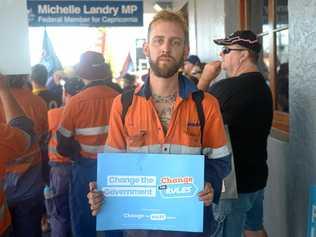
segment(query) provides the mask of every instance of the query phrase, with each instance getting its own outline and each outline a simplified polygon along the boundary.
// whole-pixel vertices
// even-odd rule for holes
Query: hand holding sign
[[[203,201],[205,206],[210,206],[213,200],[214,195],[214,191],[212,186],[211,183],[205,183],[205,186],[203,191],[199,193],[199,197],[201,201]]]
[[[104,196],[102,191],[97,191],[97,189],[96,182],[90,182],[89,184],[89,188],[90,192],[87,195],[88,201],[90,205],[91,213],[95,217],[100,210],[104,202]]]

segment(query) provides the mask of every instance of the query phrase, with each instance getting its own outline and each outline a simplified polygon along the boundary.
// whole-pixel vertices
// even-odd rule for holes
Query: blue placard
[[[308,216],[308,224],[307,237],[316,237],[316,186],[311,186],[310,189],[309,199]]]
[[[30,26],[91,26],[95,27],[106,26],[143,26],[143,1],[110,1],[106,0],[92,1],[82,1],[78,0],[76,1],[72,0],[68,1],[34,0],[28,0],[27,3],[29,23]]]
[[[100,213],[97,216],[97,230],[125,230],[129,229],[164,230],[178,231],[199,232],[203,232],[203,202],[200,201],[197,194],[203,190],[204,182],[204,156],[198,155],[176,155],[154,154],[122,153],[105,153],[98,155],[97,182],[98,189],[103,191],[105,196],[105,201]]]

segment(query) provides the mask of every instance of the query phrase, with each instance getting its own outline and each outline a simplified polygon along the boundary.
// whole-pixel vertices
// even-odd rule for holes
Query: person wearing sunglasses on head
[[[224,46],[220,54],[222,61],[215,61],[206,65],[199,81],[198,87],[203,90],[207,90],[218,99],[225,124],[228,125],[229,133],[231,139],[236,175],[238,198],[234,199],[223,199],[214,208],[214,216],[216,217],[218,226],[216,231],[211,237],[238,237],[242,236],[251,237],[266,237],[267,235],[263,226],[263,205],[264,189],[266,185],[268,173],[267,158],[267,139],[271,128],[273,112],[272,99],[271,92],[262,74],[258,71],[257,64],[261,46],[256,35],[250,31],[238,31],[223,39],[218,39],[214,40],[215,44]],[[228,78],[215,83],[209,88],[210,82],[216,78],[222,69],[227,73]]]

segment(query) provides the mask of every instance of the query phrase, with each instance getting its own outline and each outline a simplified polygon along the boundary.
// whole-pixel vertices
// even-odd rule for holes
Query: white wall
[[[287,216],[287,205],[288,177],[289,151],[289,146],[288,142],[284,142],[274,138],[269,137],[268,144],[268,161],[269,173],[268,182],[267,186],[265,190],[264,209],[264,225],[269,237],[288,237],[288,228],[286,216]]]
[[[11,74],[28,74],[30,71],[30,65],[28,43],[27,16],[26,1],[15,0],[5,1],[1,0],[0,3],[0,27],[1,31],[0,42],[0,72],[7,75]]]
[[[289,81],[290,115],[290,146],[289,169],[289,185],[288,196],[290,199],[287,206],[288,210],[289,236],[293,237],[306,236],[308,197],[309,187],[316,184],[316,86],[316,45],[315,41],[316,33],[316,1],[312,0],[289,0],[289,67]]]
[[[213,40],[218,38],[222,38],[236,31],[239,27],[239,5],[238,1],[232,0],[189,0],[189,4],[188,8],[189,12],[189,18],[190,48],[192,54],[197,54],[203,61],[207,62],[219,59],[219,52],[221,47],[214,44]]]
[[[218,38],[225,36],[225,22],[224,1],[212,0],[197,0],[193,1],[189,1],[189,26],[190,36],[191,54],[196,54],[200,57],[202,61],[208,61],[220,58],[218,55],[220,48],[214,44],[212,40]]]

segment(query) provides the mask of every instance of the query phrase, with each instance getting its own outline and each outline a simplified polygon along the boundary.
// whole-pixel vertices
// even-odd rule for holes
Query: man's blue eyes
[[[181,44],[182,43],[178,40],[174,40],[170,42],[171,45],[176,46],[180,46]],[[164,42],[164,40],[162,39],[155,39],[154,38],[153,43],[158,44],[163,44]]]

